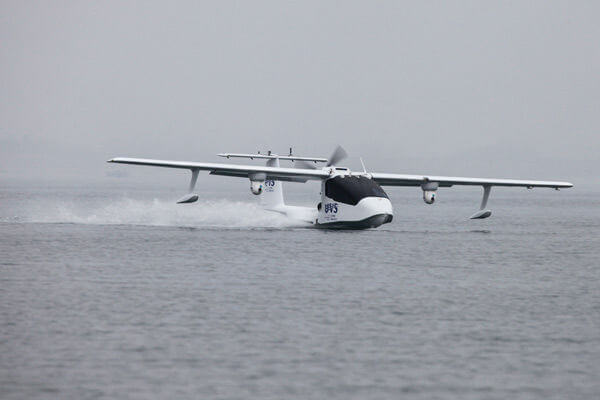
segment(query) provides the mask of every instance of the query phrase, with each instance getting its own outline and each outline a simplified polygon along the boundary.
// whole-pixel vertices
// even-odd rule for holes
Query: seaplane
[[[217,155],[229,159],[237,158],[255,160],[266,160],[266,165],[248,165],[178,161],[119,157],[108,160],[109,163],[128,164],[170,168],[187,169],[191,171],[188,193],[176,202],[180,204],[195,203],[200,197],[195,192],[196,183],[200,171],[207,171],[211,175],[244,178],[249,180],[251,193],[260,197],[260,202],[264,209],[283,214],[293,219],[306,222],[318,228],[335,229],[362,229],[375,228],[393,221],[393,209],[389,197],[381,186],[421,187],[423,199],[426,204],[434,204],[438,189],[457,185],[482,186],[483,192],[479,210],[469,217],[473,219],[484,219],[490,217],[493,212],[486,208],[492,187],[523,187],[529,189],[537,187],[559,189],[573,187],[570,182],[459,177],[428,175],[414,175],[372,172],[367,171],[361,158],[362,171],[352,171],[348,168],[339,166],[339,163],[347,157],[347,152],[339,145],[329,158],[293,156],[291,147],[288,155],[279,155],[271,152],[254,154],[222,153]],[[310,180],[321,181],[320,202],[314,207],[304,207],[287,205],[284,201],[282,182],[304,183]],[[280,161],[293,162],[293,167],[280,167]]]

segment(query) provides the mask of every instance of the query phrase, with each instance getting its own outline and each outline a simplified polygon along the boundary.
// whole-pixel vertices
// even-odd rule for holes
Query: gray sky
[[[169,179],[174,172],[105,164],[105,159],[116,156],[215,161],[217,152],[285,151],[292,145],[297,154],[327,156],[338,142],[352,155],[348,166],[356,168],[361,155],[370,169],[387,172],[570,180],[578,184],[598,175],[600,136],[600,1],[433,2],[369,1],[358,2],[282,1],[150,2],[2,1],[0,13],[1,100],[0,119],[0,179],[72,179],[84,176],[104,180],[109,171],[127,171],[124,179]]]

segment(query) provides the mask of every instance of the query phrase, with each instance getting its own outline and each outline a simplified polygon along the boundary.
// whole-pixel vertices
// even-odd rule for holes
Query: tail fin
[[[266,209],[272,210],[276,210],[284,205],[282,185],[281,181],[267,179],[264,184],[263,191],[260,197],[260,201],[262,206]],[[269,160],[265,163],[269,167],[280,167],[279,158],[274,158]]]

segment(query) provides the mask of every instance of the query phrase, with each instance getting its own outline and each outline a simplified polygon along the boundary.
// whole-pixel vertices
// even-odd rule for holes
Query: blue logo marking
[[[332,213],[334,214],[338,212],[338,204],[336,203],[326,203],[324,207],[324,210],[326,214],[328,213]]]

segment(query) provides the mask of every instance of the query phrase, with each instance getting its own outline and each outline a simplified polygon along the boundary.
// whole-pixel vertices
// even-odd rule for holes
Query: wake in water
[[[53,204],[27,204],[16,216],[2,219],[14,222],[49,223],[102,224],[199,227],[254,228],[252,227],[269,228],[302,227],[308,225],[280,214],[263,210],[258,204],[225,200],[202,201],[188,205],[176,205],[169,201],[157,200],[124,199],[112,200],[106,204],[87,204],[79,202],[57,202]]]

